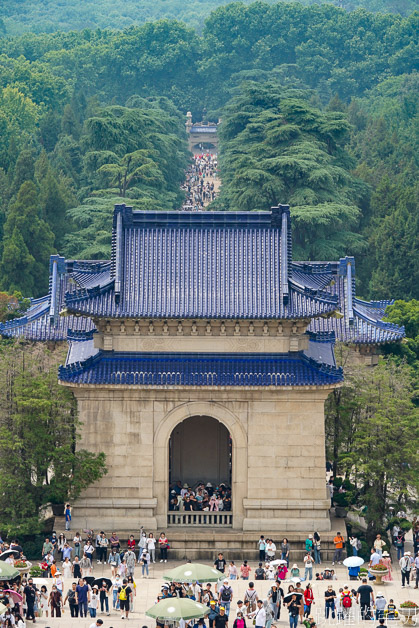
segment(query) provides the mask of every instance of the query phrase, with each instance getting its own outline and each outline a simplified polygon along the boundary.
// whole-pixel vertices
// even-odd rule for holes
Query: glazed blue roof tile
[[[264,386],[321,386],[337,384],[343,380],[342,370],[331,366],[320,364],[303,353],[289,354],[236,354],[146,353],[118,353],[102,351],[83,362],[60,367],[59,376],[60,381],[76,384],[111,385],[131,385],[159,387],[196,386],[247,387]]]
[[[110,268],[110,262],[90,261],[68,261],[56,254],[50,257],[50,270],[49,293],[44,297],[31,300],[30,306],[23,317],[0,324],[0,334],[5,337],[19,337],[35,341],[66,341],[69,328],[75,332],[88,332],[95,329],[94,323],[90,318],[81,316],[71,316],[63,317],[59,315],[64,303],[65,293],[81,287],[95,285],[99,282],[109,282]]]
[[[317,285],[290,284],[291,238],[288,206],[273,208],[271,212],[201,212],[197,213],[175,212],[137,212],[125,206],[116,209],[114,221],[111,282],[98,288],[78,291],[67,295],[66,304],[69,311],[100,317],[250,319],[308,318],[331,313],[337,308],[337,298],[318,289]]]
[[[400,341],[404,336],[404,328],[382,321],[386,308],[392,301],[364,301],[355,297],[355,260],[349,257],[336,261],[292,261],[291,234],[288,207],[284,206],[265,212],[234,213],[230,212],[135,212],[124,206],[118,206],[114,216],[112,261],[77,261],[51,255],[49,294],[33,301],[24,317],[0,324],[0,333],[4,336],[18,336],[33,340],[66,340],[68,329],[88,333],[96,328],[90,316],[127,317],[140,310],[148,317],[160,316],[180,318],[192,315],[216,318],[298,318],[303,316],[311,319],[309,332],[334,332],[337,341],[355,344],[377,344]],[[160,254],[163,259],[161,278],[156,276]],[[71,314],[64,317],[59,315],[66,303]],[[197,243],[202,246],[198,255],[191,253]],[[117,226],[120,214],[119,253]],[[237,292],[232,289],[233,281],[238,282]],[[328,316],[332,310],[337,310],[337,316]],[[182,281],[186,281],[188,290],[183,290]],[[184,263],[192,261],[192,268]],[[145,255],[145,246],[151,259]],[[272,264],[266,262],[272,255]],[[265,280],[268,285],[259,287]]]

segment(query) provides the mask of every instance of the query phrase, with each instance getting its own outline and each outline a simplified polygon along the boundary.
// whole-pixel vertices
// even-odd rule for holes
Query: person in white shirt
[[[103,625],[103,621],[102,619],[98,619],[93,623],[91,624],[89,628],[98,628],[98,627]]]
[[[272,540],[268,539],[266,545],[265,552],[267,562],[268,561],[273,561],[275,557],[276,547]]]
[[[262,600],[258,600],[257,602],[257,606],[256,610],[250,613],[249,613],[248,617],[254,617],[255,619],[255,624],[257,628],[265,628],[266,622],[266,612]]]
[[[147,539],[147,549],[153,563],[155,563],[155,554],[156,540],[153,534],[154,533],[150,533],[148,538]]]
[[[401,569],[402,581],[402,588],[404,588],[406,584],[410,587],[410,576],[412,567],[412,563],[411,559],[410,552],[405,552],[403,557],[399,560],[399,564]]]
[[[385,541],[382,540],[380,534],[377,534],[376,538],[374,542],[374,548],[377,554],[379,554],[379,555],[381,559],[383,548],[385,545]]]
[[[305,571],[304,580],[312,580],[313,578],[313,574],[312,570],[313,564],[313,560],[310,552],[307,552],[306,556],[304,557]]]

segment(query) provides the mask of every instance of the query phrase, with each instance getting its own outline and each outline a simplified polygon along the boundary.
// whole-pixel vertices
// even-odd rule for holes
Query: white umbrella
[[[359,556],[353,556],[346,558],[343,562],[343,564],[347,567],[357,567],[362,565],[365,561]]]
[[[287,562],[286,560],[278,559],[273,561],[272,562],[271,560],[270,565],[274,566],[278,566],[283,564],[287,564]]]
[[[289,579],[286,581],[292,582],[297,584],[301,583],[301,578],[297,577],[293,577]]]

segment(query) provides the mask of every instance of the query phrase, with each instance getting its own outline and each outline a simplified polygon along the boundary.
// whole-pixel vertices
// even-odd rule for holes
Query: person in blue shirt
[[[215,600],[211,600],[210,603],[210,612],[208,615],[209,624],[209,628],[213,628],[216,617],[219,615],[219,606],[217,605]]]
[[[71,516],[71,508],[69,503],[68,502],[65,506],[65,513],[64,511],[65,519],[65,529],[66,531],[70,530]]]
[[[90,600],[89,587],[83,579],[79,579],[79,583],[76,588],[77,599],[78,603],[79,617],[87,617],[88,603]]]
[[[358,580],[358,578],[360,571],[360,567],[358,566],[356,567],[349,567],[348,569],[348,573],[350,580]]]

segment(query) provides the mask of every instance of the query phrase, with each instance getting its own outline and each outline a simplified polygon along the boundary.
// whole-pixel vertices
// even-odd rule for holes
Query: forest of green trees
[[[218,6],[225,4],[224,0],[143,0],[139,2],[132,0],[42,0],[8,0],[0,5],[0,32],[10,35],[21,34],[25,32],[46,32],[103,28],[121,29],[164,18],[181,20],[200,30],[203,26],[206,17]],[[364,7],[373,12],[396,13],[407,16],[417,8],[415,0],[330,0],[330,4],[349,10]],[[319,0],[302,0],[305,5],[319,4]]]
[[[101,258],[109,257],[112,207],[122,197],[138,208],[174,209],[182,204],[180,185],[189,159],[184,132],[185,113],[189,108],[198,120],[205,106],[211,119],[221,118],[221,193],[213,209],[232,210],[267,209],[277,202],[289,202],[293,210],[295,254],[300,259],[334,258],[347,254],[357,254],[358,292],[365,297],[413,299],[418,283],[417,141],[418,99],[417,50],[418,14],[370,13],[361,8],[350,12],[331,4],[235,3],[216,8],[205,21],[202,33],[180,21],[164,19],[121,30],[88,30],[26,34],[0,37],[0,289],[37,297],[47,289],[48,254],[58,251],[68,257]],[[18,19],[20,3],[8,3],[6,20]],[[55,3],[41,3],[54,21]],[[30,8],[41,5],[29,2],[28,21],[34,26]]]
[[[417,486],[417,379],[419,359],[418,64],[419,15],[412,0],[348,0],[289,2],[239,2],[223,5],[223,0],[8,0],[0,5],[0,321],[23,314],[31,298],[47,293],[49,256],[57,252],[71,259],[110,259],[113,204],[125,202],[139,209],[170,210],[182,207],[181,185],[191,156],[186,147],[185,116],[188,109],[198,121],[205,110],[210,121],[221,118],[219,160],[222,191],[209,208],[221,211],[266,210],[279,203],[291,204],[294,259],[335,260],[344,255],[356,255],[357,294],[363,298],[398,299],[386,312],[388,320],[406,326],[406,342],[383,347],[384,357],[376,369],[345,369],[346,384],[331,393],[326,406],[326,447],[334,465],[364,487],[360,506],[366,506],[370,534],[380,529],[386,515],[389,485],[396,499],[407,504],[410,487]],[[10,533],[40,530],[43,504],[76,497],[87,484],[107,472],[103,454],[81,456],[73,449],[79,428],[73,396],[57,385],[56,367],[63,358],[63,348],[2,339],[0,377],[5,394],[0,399],[0,524]]]

